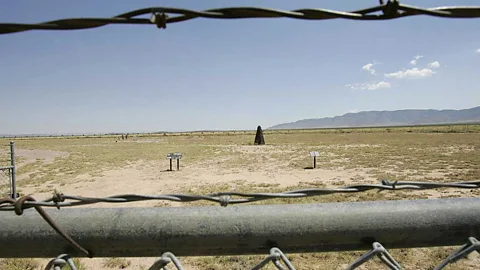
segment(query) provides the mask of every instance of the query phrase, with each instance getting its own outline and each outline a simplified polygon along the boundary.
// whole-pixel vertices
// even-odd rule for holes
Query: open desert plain
[[[305,188],[337,188],[360,184],[378,184],[383,180],[447,182],[475,180],[480,178],[480,127],[476,125],[454,125],[448,126],[302,130],[264,130],[265,145],[254,145],[255,131],[141,134],[131,135],[125,141],[119,136],[84,136],[0,139],[1,155],[7,156],[9,141],[14,140],[16,149],[18,192],[22,195],[31,195],[38,200],[51,197],[53,192],[92,197],[103,197],[124,194],[158,195],[163,194],[207,194],[224,191],[255,192],[280,192]],[[250,204],[268,204],[386,200],[399,200],[458,197],[479,197],[480,189],[437,188],[428,190],[369,191],[345,194],[334,194],[304,198],[275,199],[256,202]],[[388,250],[405,269],[431,269],[459,247],[437,247],[431,248],[397,249]],[[343,269],[366,251],[293,254],[286,254],[298,269]],[[266,255],[233,256],[179,257],[185,269],[248,269],[264,259]],[[74,258],[80,269],[148,269],[156,258]],[[81,207],[171,207],[201,205],[216,205],[212,202],[199,201],[186,203],[154,200],[128,203],[100,203]],[[0,259],[0,269],[43,269],[49,260],[44,258],[27,259]],[[468,258],[451,265],[447,269],[473,269],[480,264],[478,253],[471,253]],[[170,170],[166,154],[181,151],[180,170]],[[386,269],[377,258],[363,265],[359,269]],[[315,169],[309,154],[312,150],[320,152]],[[273,264],[264,269],[275,269]]]

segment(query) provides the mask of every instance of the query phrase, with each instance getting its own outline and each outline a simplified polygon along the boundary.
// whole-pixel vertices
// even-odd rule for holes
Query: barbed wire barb
[[[449,256],[437,266],[434,270],[440,270],[446,267],[448,264],[453,263],[463,258],[465,258],[471,253],[475,251],[479,252],[480,248],[480,243],[477,239],[473,237],[469,237],[468,240],[467,244],[464,245],[459,249]]]
[[[159,28],[164,29],[170,24],[187,21],[199,18],[218,19],[243,19],[266,18],[284,18],[306,20],[323,20],[338,19],[361,20],[369,21],[374,20],[388,20],[420,15],[445,18],[480,18],[480,6],[454,6],[427,8],[405,5],[396,0],[388,0],[384,5],[382,0],[379,5],[369,8],[347,12],[315,8],[307,8],[288,11],[276,9],[257,7],[232,7],[212,9],[201,11],[168,7],[152,7],[139,9],[128,12],[109,18],[69,18],[44,22],[35,24],[21,23],[0,23],[0,34],[8,34],[34,30],[76,30],[96,28],[112,24],[122,24],[155,25]],[[137,17],[147,15],[151,18],[137,18]]]
[[[348,265],[347,270],[353,270],[371,259],[375,256],[379,257],[383,263],[387,265],[391,270],[400,270],[401,268],[400,266],[388,252],[380,243],[376,242],[375,241],[372,245],[373,249],[363,255],[349,266]]]

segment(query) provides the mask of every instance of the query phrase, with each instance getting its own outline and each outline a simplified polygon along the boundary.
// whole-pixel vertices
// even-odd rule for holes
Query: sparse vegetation
[[[17,149],[41,149],[68,153],[48,164],[41,158],[28,161],[20,157],[16,159],[22,164],[17,172],[22,190],[34,190],[38,193],[50,193],[56,188],[66,188],[82,183],[94,184],[93,176],[102,179],[106,171],[140,164],[142,170],[147,171],[157,170],[158,175],[165,175],[158,167],[159,161],[164,162],[167,152],[181,152],[185,155],[181,162],[182,169],[202,166],[229,179],[215,184],[196,181],[185,184],[181,181],[170,187],[174,192],[204,194],[223,191],[258,192],[278,192],[302,188],[323,187],[339,187],[360,183],[378,183],[381,179],[398,180],[449,181],[480,179],[480,125],[457,125],[451,126],[405,127],[308,130],[264,130],[266,146],[253,146],[255,131],[137,134],[137,140],[116,141],[116,136],[64,138],[16,139]],[[402,191],[382,192],[372,191],[349,194],[336,194],[298,199],[279,199],[255,202],[251,204],[333,202],[375,200],[394,200],[437,197],[479,197],[480,190],[464,190],[444,189],[433,191]],[[298,269],[342,269],[361,255],[363,251],[303,254],[287,254]],[[388,250],[406,269],[431,269],[457,247],[441,247],[437,248]],[[266,256],[251,256],[199,257],[181,258],[182,264],[201,269],[248,269]],[[7,259],[0,261],[0,269],[35,269],[39,267],[38,260]],[[101,261],[104,269],[136,269],[129,260],[122,258],[111,258]],[[447,269],[471,269],[478,261],[478,254],[472,254],[468,257],[476,260],[462,260]],[[275,176],[286,171],[291,179],[298,175],[307,175],[309,180],[294,181],[286,184],[276,180]],[[254,181],[248,178],[235,177],[239,171],[253,176],[260,172],[270,177],[268,182]],[[312,159],[308,155],[308,151],[319,151],[321,156],[317,160],[317,171],[303,169],[312,165]],[[348,177],[332,175],[327,182],[322,173],[351,172]],[[374,260],[361,269],[385,269]],[[176,204],[162,201],[149,204],[158,207],[168,207]],[[197,201],[188,205],[211,205],[211,202]],[[192,177],[201,176],[199,172],[189,171]],[[84,267],[78,259],[79,267]],[[89,175],[79,180],[82,175]]]
[[[87,267],[82,263],[81,259],[75,258],[73,258],[73,261],[77,269],[78,270],[87,270]],[[71,269],[69,265],[67,264],[64,266],[63,266],[61,270],[69,270]]]
[[[103,266],[107,268],[118,269],[124,269],[131,265],[131,262],[128,260],[124,258],[108,258],[104,260],[103,265]]]
[[[33,259],[27,258],[26,259],[22,258],[12,258],[10,259],[0,259],[0,269],[7,270],[35,270],[39,269],[40,265],[39,261],[37,259]]]

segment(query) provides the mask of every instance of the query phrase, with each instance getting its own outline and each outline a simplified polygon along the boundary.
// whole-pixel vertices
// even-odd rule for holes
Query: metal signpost
[[[319,152],[313,151],[311,153],[310,151],[310,156],[313,157],[313,168],[316,168],[316,157],[320,156],[319,155]]]
[[[167,159],[171,160],[170,161],[170,171],[172,171],[173,170],[172,165],[172,160],[175,159],[177,160],[177,170],[181,169],[180,168],[180,164],[179,161],[182,157],[182,153],[180,153],[176,152],[178,153],[171,153],[167,154]]]

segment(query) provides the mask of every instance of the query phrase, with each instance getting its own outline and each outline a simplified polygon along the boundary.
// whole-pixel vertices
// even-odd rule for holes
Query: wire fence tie
[[[349,266],[348,265],[347,270],[351,270],[355,269],[366,262],[373,258],[375,255],[380,258],[382,262],[388,266],[391,270],[400,270],[401,268],[400,266],[388,252],[380,243],[376,242],[375,241],[372,245],[373,249],[363,255]]]
[[[148,270],[168,270],[167,266],[169,263],[173,263],[177,270],[183,270],[183,267],[180,262],[173,253],[169,252],[164,252],[161,257],[156,260],[153,264]]]
[[[440,270],[447,266],[448,264],[453,263],[463,258],[465,258],[471,253],[475,251],[479,252],[480,248],[480,242],[474,237],[469,237],[468,240],[467,244],[464,245],[457,250],[443,261],[441,262],[439,266],[433,269],[436,270]]]

